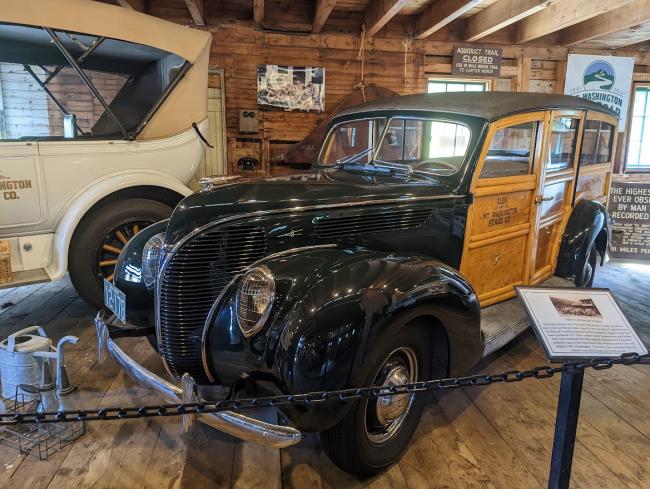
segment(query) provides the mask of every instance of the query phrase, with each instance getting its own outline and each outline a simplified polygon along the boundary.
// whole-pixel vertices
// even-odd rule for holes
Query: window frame
[[[515,122],[511,124],[495,128],[487,142],[487,147],[478,178],[481,180],[487,180],[499,178],[504,178],[519,177],[534,174],[537,169],[535,168],[536,158],[536,149],[540,143],[540,139],[543,138],[543,127],[544,121],[535,119],[536,120],[528,120],[521,122]],[[490,149],[495,136],[498,131],[523,125],[526,124],[533,124],[531,143],[528,166],[528,172],[524,174],[505,175],[493,176],[484,176],[483,174],[488,158]]]
[[[632,127],[634,108],[634,98],[637,88],[644,88],[648,90],[648,96],[650,96],[650,82],[634,82],[632,86],[630,106],[628,112],[625,134],[625,144],[623,149],[624,153],[622,157],[623,162],[622,167],[622,173],[627,174],[641,174],[650,173],[650,164],[642,167],[632,168],[628,165],[629,150]],[[614,160],[615,155],[611,156]],[[650,118],[650,113],[648,113],[648,117]]]
[[[387,129],[390,118],[385,115],[379,115],[375,116],[371,116],[360,118],[351,118],[340,122],[332,126],[326,135],[320,148],[316,161],[316,166],[320,168],[326,168],[335,167],[337,163],[331,164],[326,164],[322,162],[323,155],[326,150],[326,147],[335,131],[341,126],[349,123],[383,119],[385,123],[378,140],[381,142]],[[376,149],[374,147],[371,155],[373,159]]]
[[[454,93],[449,91],[445,92],[429,92],[428,87],[431,82],[437,83],[466,84],[472,84],[476,85],[480,84],[484,85],[485,89],[484,92],[492,91],[492,79],[470,78],[440,77],[429,76],[426,82],[426,94],[435,93]],[[468,92],[466,90],[458,93]]]
[[[386,118],[386,124],[383,132],[379,140],[379,142],[372,155],[372,159],[379,161],[383,164],[391,165],[410,166],[408,163],[401,162],[397,163],[377,159],[376,156],[379,149],[383,144],[384,139],[387,135],[388,129],[393,119],[405,119],[421,121],[440,122],[445,123],[456,124],[467,128],[468,132],[468,144],[463,157],[462,162],[454,172],[439,177],[447,178],[456,175],[466,164],[468,156],[471,152],[470,149],[473,138],[473,132],[471,126],[456,119],[437,118],[428,116],[408,115],[394,115]]]

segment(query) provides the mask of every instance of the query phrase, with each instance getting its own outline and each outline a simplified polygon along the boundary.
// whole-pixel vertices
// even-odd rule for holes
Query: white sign
[[[597,56],[589,55],[569,54],[568,58],[564,91],[565,94],[581,97],[603,105],[616,113],[619,119],[619,131],[624,131],[626,122],[628,103],[632,80],[634,64],[634,57]]]
[[[647,354],[646,348],[625,317],[608,289],[580,289],[537,287],[517,287],[517,291],[532,321],[534,330],[547,355],[551,361],[563,361],[584,358],[615,358],[625,353]]]

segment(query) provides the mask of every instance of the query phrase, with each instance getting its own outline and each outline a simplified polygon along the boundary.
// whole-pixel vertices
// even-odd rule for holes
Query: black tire
[[[125,199],[108,203],[94,210],[83,218],[74,232],[69,252],[69,270],[71,281],[77,292],[89,305],[98,308],[103,307],[103,278],[107,275],[99,270],[97,261],[105,238],[115,230],[130,223],[152,223],[168,218],[171,214],[172,208],[162,203],[147,199]]]
[[[577,276],[575,282],[576,286],[579,287],[589,288],[592,287],[596,271],[598,254],[595,246],[592,246],[589,251],[587,255],[584,263],[580,272]]]
[[[391,437],[381,443],[371,440],[374,435],[370,433],[367,425],[375,400],[365,398],[356,401],[346,416],[336,425],[320,434],[321,445],[326,453],[339,468],[353,475],[363,478],[377,474],[398,460],[406,449],[416,429],[426,403],[427,397],[425,392],[413,396],[404,418],[400,425]],[[400,348],[407,348],[416,354],[418,371],[416,380],[429,380],[432,362],[432,350],[427,330],[416,322],[403,327],[397,334],[386,339],[384,343],[371,351],[366,362],[365,386],[376,385],[376,377],[390,355]]]

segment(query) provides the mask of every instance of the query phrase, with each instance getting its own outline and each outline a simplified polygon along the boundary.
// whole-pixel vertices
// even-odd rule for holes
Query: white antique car
[[[89,304],[102,305],[102,279],[111,279],[118,254],[131,237],[146,225],[169,216],[177,203],[192,192],[188,187],[204,155],[199,131],[207,126],[207,73],[211,35],[122,8],[95,2],[67,0],[13,0],[0,3],[0,239],[10,242],[13,281],[8,286],[59,279],[69,270],[75,289]]]

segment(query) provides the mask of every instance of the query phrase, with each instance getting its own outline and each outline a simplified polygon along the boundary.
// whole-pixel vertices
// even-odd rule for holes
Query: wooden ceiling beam
[[[317,0],[312,26],[312,33],[320,33],[323,26],[329,17],[336,3],[336,0]]]
[[[416,22],[415,35],[416,39],[422,39],[426,38],[435,32],[461,16],[482,2],[484,0],[437,0],[426,8],[418,18]]]
[[[388,23],[408,2],[408,0],[372,0],[369,4],[365,12],[364,18],[365,32],[366,37],[372,37]]]
[[[118,5],[123,7],[129,9],[140,11],[144,11],[144,0],[115,0]]]
[[[264,18],[264,0],[253,0],[253,18],[255,25],[260,26],[263,24]]]
[[[572,26],[562,31],[561,36],[561,41],[562,45],[571,46],[595,39],[618,32],[627,30],[642,24],[650,22],[650,0],[635,0],[610,12],[598,15],[588,20]]]
[[[488,7],[467,19],[465,40],[469,42],[476,41],[536,13],[550,6],[555,0],[498,0],[497,2]]]
[[[186,5],[189,11],[195,25],[200,26],[205,26],[204,7],[204,0],[185,0]]]
[[[527,42],[541,37],[590,19],[623,6],[631,0],[561,0],[553,4],[544,10],[526,18],[517,24],[515,34],[515,43],[518,44]]]

